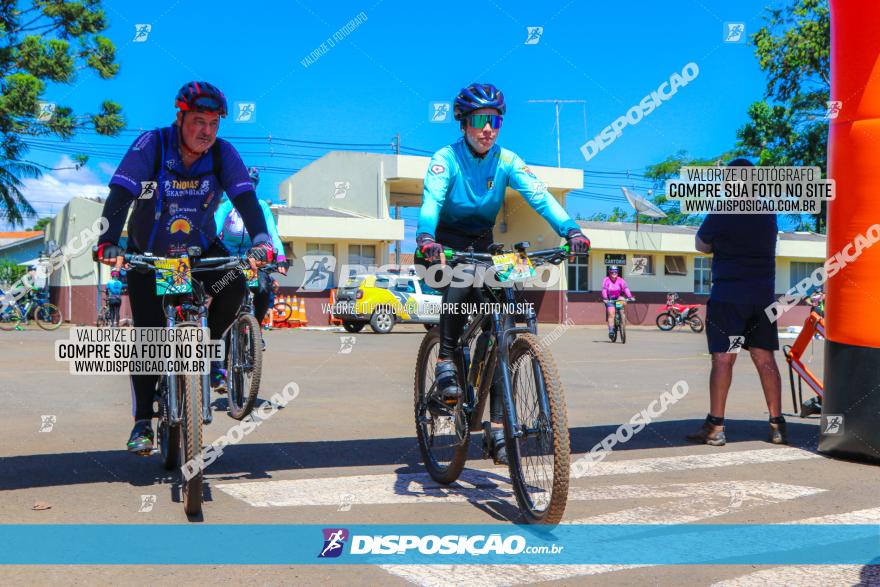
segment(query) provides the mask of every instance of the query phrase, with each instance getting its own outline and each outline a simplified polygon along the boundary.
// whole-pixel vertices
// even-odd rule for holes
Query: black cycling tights
[[[193,277],[201,282],[207,293],[213,296],[209,311],[208,323],[212,340],[219,340],[226,329],[236,317],[246,292],[246,280],[241,271],[223,271],[196,272]],[[165,327],[166,319],[162,304],[162,298],[156,294],[155,278],[153,272],[145,273],[131,270],[128,274],[129,296],[134,327]],[[134,420],[150,419],[153,414],[153,403],[159,375],[130,375]],[[206,257],[229,255],[225,250],[214,245],[205,253]],[[224,285],[218,283],[230,272],[235,277]],[[214,294],[213,284],[218,284],[218,292]]]
[[[254,297],[253,301],[254,307],[254,313],[258,323],[261,324],[270,307],[273,306],[274,298],[269,277],[269,272],[260,270],[258,273],[258,288],[254,292]]]
[[[468,320],[468,314],[453,311],[441,313],[439,326],[441,339],[439,359],[451,359]],[[436,231],[436,240],[444,246],[461,251],[472,245],[475,252],[487,252],[492,242],[491,233],[480,235],[465,235],[454,229],[440,225]],[[461,284],[454,281],[442,289],[442,302],[447,309],[457,307],[444,304],[462,304],[479,303],[484,301],[480,291],[471,286],[460,288]],[[490,395],[490,418],[492,422],[501,423],[503,418],[503,408],[500,395],[500,371],[496,369]],[[473,266],[467,268],[469,274],[473,275]],[[435,272],[428,272],[429,279]]]

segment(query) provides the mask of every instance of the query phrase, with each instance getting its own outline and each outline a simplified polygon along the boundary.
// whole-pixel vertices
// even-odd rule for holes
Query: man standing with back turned
[[[759,375],[769,413],[769,441],[775,444],[787,444],[785,421],[781,414],[781,380],[774,353],[779,348],[777,328],[767,316],[765,308],[775,301],[775,252],[778,228],[775,214],[708,214],[696,236],[696,250],[713,254],[711,294],[707,308],[707,339],[712,362],[710,377],[710,410],[701,430],[686,437],[691,441],[716,446],[725,445],[724,417],[726,401],[739,348],[748,350]],[[739,158],[730,162],[728,166],[753,166],[747,159]]]

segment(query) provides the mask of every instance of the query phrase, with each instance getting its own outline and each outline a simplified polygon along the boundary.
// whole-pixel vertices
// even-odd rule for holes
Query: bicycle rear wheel
[[[440,345],[439,329],[433,329],[426,333],[419,348],[414,381],[414,393],[415,421],[418,440],[423,461],[430,477],[439,483],[446,484],[453,483],[459,476],[466,462],[470,430],[463,417],[459,417],[460,423],[454,416],[442,416],[432,414],[428,407],[428,397],[434,385],[434,372]],[[461,408],[460,403],[457,410]]]
[[[14,330],[22,320],[22,315],[20,310],[17,305],[13,304],[1,310],[0,311],[0,330],[7,331]]]
[[[235,321],[230,332],[230,346],[227,361],[228,395],[229,414],[233,419],[241,420],[251,413],[258,395],[261,376],[262,358],[261,335],[259,325],[252,314],[242,314]]]
[[[570,451],[566,403],[556,367],[551,355],[544,350],[532,334],[524,334],[516,338],[510,348],[510,375],[512,396],[518,435],[505,426],[506,447],[511,479],[518,504],[528,523],[558,524],[562,518],[567,502],[570,466]]]
[[[50,303],[46,303],[37,307],[34,312],[34,318],[40,328],[51,331],[60,327],[63,321],[63,317],[60,310],[54,305]]]
[[[182,470],[182,492],[185,513],[189,515],[199,515],[202,509],[203,463],[201,453],[203,440],[202,419],[202,402],[201,379],[200,374],[178,375],[178,384],[182,390],[182,401],[181,408],[182,420],[180,426],[180,450],[184,463]],[[192,473],[191,477],[187,480],[185,472],[188,468]]]
[[[277,322],[285,322],[291,319],[293,312],[292,306],[284,302],[277,302],[274,306],[274,310],[278,315],[273,319]]]

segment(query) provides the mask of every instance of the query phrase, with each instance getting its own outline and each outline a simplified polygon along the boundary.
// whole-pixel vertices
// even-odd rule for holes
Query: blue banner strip
[[[554,528],[508,525],[351,525],[338,528],[320,525],[242,525],[0,525],[0,564],[448,564],[747,564],[751,565],[812,564],[880,564],[880,525],[561,525]]]

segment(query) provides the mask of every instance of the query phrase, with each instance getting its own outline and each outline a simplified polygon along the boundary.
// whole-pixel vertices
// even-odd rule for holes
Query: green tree
[[[791,0],[786,7],[768,10],[764,17],[765,25],[750,37],[760,66],[768,77],[764,100],[751,104],[747,111],[749,121],[737,131],[735,146],[720,156],[702,159],[690,157],[683,151],[647,168],[646,175],[655,181],[655,189],[664,189],[665,180],[677,175],[681,166],[713,165],[737,156],[747,156],[755,159],[758,165],[795,166],[816,166],[825,171],[828,127],[825,115],[830,94],[830,15],[827,0]],[[809,229],[825,233],[826,207],[823,202],[821,213],[815,216],[801,215],[788,215],[796,224],[797,231]],[[699,224],[699,217],[673,215],[663,195],[653,199],[671,218],[657,220],[664,224]]]
[[[13,284],[26,273],[26,267],[20,266],[5,257],[0,260],[0,283],[7,287],[12,284]]]
[[[119,67],[115,60],[115,48],[112,42],[100,34],[107,26],[100,0],[65,1],[61,0],[4,0],[0,5],[0,217],[14,225],[23,224],[24,217],[34,216],[35,211],[22,193],[22,177],[38,177],[41,173],[39,166],[24,159],[28,151],[25,136],[53,136],[68,140],[79,130],[87,128],[103,135],[116,135],[124,126],[121,107],[112,101],[103,101],[97,114],[76,114],[70,106],[59,104],[48,110],[40,106],[48,83],[73,84],[79,70],[90,69],[103,79],[115,77]]]
[[[35,231],[40,230],[38,231],[43,231],[49,223],[51,223],[53,219],[52,217],[42,217],[31,227],[27,230]]]
[[[793,0],[783,8],[767,9],[764,26],[751,36],[761,69],[768,75],[764,99],[751,105],[748,110],[749,121],[737,133],[737,152],[757,158],[759,165],[816,166],[826,170],[828,124],[825,115],[830,94],[830,12],[827,0]],[[802,229],[811,226],[817,232],[825,232],[826,208],[823,202],[821,214],[814,216],[793,215]]]
[[[646,169],[645,176],[654,182],[655,189],[664,191],[666,180],[678,177],[682,166],[707,166],[716,165],[720,161],[725,160],[732,155],[727,152],[716,157],[706,158],[696,158],[689,156],[686,151],[679,151],[674,155],[667,157],[664,161],[650,166]],[[669,201],[665,195],[661,193],[653,197],[651,201],[667,214],[667,218],[650,219],[646,222],[667,225],[699,225],[702,221],[702,217],[698,215],[682,214],[680,210],[680,205]]]

